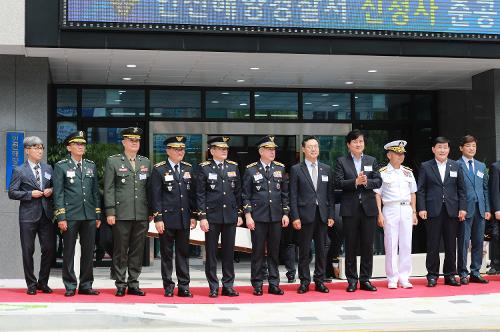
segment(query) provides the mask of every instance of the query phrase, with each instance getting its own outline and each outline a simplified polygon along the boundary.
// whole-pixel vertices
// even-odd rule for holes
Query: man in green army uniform
[[[62,279],[66,289],[65,296],[74,296],[77,288],[77,280],[74,270],[74,258],[76,240],[79,234],[81,248],[80,271],[78,293],[85,295],[98,295],[99,291],[93,289],[93,257],[95,241],[96,228],[99,228],[101,216],[99,190],[96,165],[91,161],[83,158],[86,145],[85,134],[82,130],[69,135],[64,142],[70,154],[69,158],[59,161],[54,168],[53,185],[54,207],[59,229],[62,233],[64,246]]]
[[[139,288],[138,278],[141,272],[144,252],[145,239],[148,228],[148,220],[149,212],[147,187],[152,168],[150,160],[137,154],[140,147],[140,142],[143,131],[139,128],[133,127],[122,130],[122,139],[124,149],[124,153],[111,156],[107,159],[104,177],[104,204],[108,224],[112,226],[114,247],[113,248],[113,267],[116,274],[116,279],[115,283],[117,290],[115,295],[121,297],[125,295],[125,291],[128,286],[128,294],[133,295],[144,296],[145,292]]]

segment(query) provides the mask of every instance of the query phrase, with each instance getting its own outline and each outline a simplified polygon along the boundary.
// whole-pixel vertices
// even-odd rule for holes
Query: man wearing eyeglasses
[[[51,166],[42,162],[44,147],[41,139],[35,136],[25,137],[23,144],[28,160],[14,170],[11,180],[8,193],[10,199],[20,200],[19,213],[19,222],[24,274],[27,286],[27,294],[36,295],[38,289],[44,293],[52,293],[52,289],[48,285],[50,269],[55,253],[55,229],[53,224],[52,179],[53,171]],[[41,259],[39,276],[38,281],[34,273],[33,256],[35,249],[35,238],[38,233],[41,250]]]

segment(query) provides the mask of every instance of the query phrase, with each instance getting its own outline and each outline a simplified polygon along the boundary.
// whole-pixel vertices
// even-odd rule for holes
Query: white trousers
[[[410,205],[392,205],[388,206],[384,206],[382,212],[385,220],[384,225],[385,264],[386,273],[389,283],[395,283],[399,282],[401,283],[408,282],[412,267],[411,253],[412,241],[412,216],[413,212]]]

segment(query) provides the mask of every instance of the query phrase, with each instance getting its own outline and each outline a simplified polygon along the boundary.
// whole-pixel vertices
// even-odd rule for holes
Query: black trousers
[[[293,235],[295,231],[292,227],[291,222],[288,227],[282,229],[281,233],[280,250],[280,254],[281,260],[284,264],[287,271],[287,277],[294,277],[296,273],[296,246],[293,241]]]
[[[118,220],[112,227],[113,237],[113,267],[116,277],[115,284],[117,288],[124,288],[128,286],[130,288],[135,288],[139,287],[139,283],[138,279],[142,270],[142,266],[144,254],[144,247],[148,225],[148,221],[122,220]],[[127,278],[127,271],[128,273],[128,281]]]
[[[348,282],[353,283],[369,281],[372,275],[373,265],[373,249],[374,233],[376,225],[376,216],[366,216],[361,204],[358,200],[353,209],[353,216],[343,216],[343,225],[345,244],[344,242],[345,254],[345,271]],[[357,267],[357,251],[359,245],[361,258],[360,267],[360,273],[358,278]]]
[[[233,287],[235,277],[234,268],[234,250],[236,230],[236,223],[232,224],[221,224],[209,223],[209,231],[205,235],[206,262],[205,267],[205,274],[211,290],[216,290],[219,286],[217,274],[217,258],[218,242],[219,234],[221,237],[221,245],[222,255],[221,259],[222,263],[222,272],[223,276],[222,281],[222,285],[224,288]]]
[[[315,283],[324,281],[326,262],[326,250],[327,224],[322,222],[320,218],[320,214],[317,207],[315,215],[315,222],[308,224],[302,224],[301,228],[298,232],[299,259],[298,264],[298,275],[302,284],[309,284],[311,281],[311,277],[309,265],[310,259],[311,241],[314,240],[315,256],[315,267],[313,279]]]
[[[445,252],[445,256],[443,268],[443,273],[445,277],[452,277],[457,274],[456,267],[456,245],[459,221],[456,217],[449,217],[444,204],[443,204],[440,215],[433,218],[429,218],[425,223],[426,227],[427,243],[426,268],[428,272],[427,279],[437,279],[439,275],[440,260],[439,255],[439,250],[441,238],[443,239]]]
[[[263,267],[266,256],[266,246],[267,248],[267,256],[268,278],[269,284],[277,286],[279,285],[279,250],[281,235],[281,221],[276,222],[255,222],[255,230],[251,232],[252,242],[251,269],[251,283],[253,287],[262,287],[263,281]]]
[[[42,216],[38,221],[32,222],[20,222],[20,236],[22,252],[24,274],[26,282],[28,288],[35,288],[37,285],[46,286],[48,282],[51,266],[55,257],[56,245],[55,226],[43,213]],[[35,250],[35,240],[37,233],[38,235],[41,252],[41,258],[39,276],[38,281],[35,276],[34,271],[34,262],[33,257]]]
[[[163,234],[159,238],[160,242],[161,262],[161,272],[164,289],[174,290],[175,284],[172,279],[173,267],[173,263],[174,243],[175,245],[175,267],[179,290],[188,290],[190,281],[189,268],[189,243],[190,229],[171,229],[167,228]]]
[[[488,221],[489,225],[487,225],[491,228],[490,235],[491,233],[490,246],[490,252],[489,257],[491,261],[490,266],[499,272],[500,268],[500,222],[495,219],[493,214],[492,220]]]
[[[68,228],[63,234],[63,244],[64,242],[63,258],[62,277],[66,290],[74,290],[77,286],[77,278],[74,271],[74,259],[76,240],[78,236],[80,236],[81,254],[80,264],[79,289],[91,289],[94,280],[93,275],[93,258],[95,242],[96,224],[96,220],[80,220],[74,221],[67,220]]]

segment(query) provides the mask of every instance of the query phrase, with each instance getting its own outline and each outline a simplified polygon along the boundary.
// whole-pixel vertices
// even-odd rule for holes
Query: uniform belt
[[[392,202],[384,202],[384,206],[393,206],[400,205],[402,206],[409,205],[412,203],[409,201],[394,201]]]

